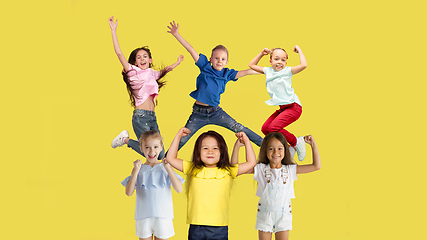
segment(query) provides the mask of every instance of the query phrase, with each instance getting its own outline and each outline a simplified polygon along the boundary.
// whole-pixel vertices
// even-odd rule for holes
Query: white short
[[[283,231],[292,230],[292,214],[290,208],[286,208],[281,211],[267,211],[263,209],[259,209],[258,214],[257,212],[256,227],[255,225],[256,230],[260,230],[264,232],[276,233],[277,232]]]
[[[163,239],[169,238],[175,235],[172,219],[159,218],[155,217],[153,218],[147,218],[139,220],[136,220],[135,224],[136,230],[136,235],[140,238],[147,238],[153,235],[158,238],[165,238]]]

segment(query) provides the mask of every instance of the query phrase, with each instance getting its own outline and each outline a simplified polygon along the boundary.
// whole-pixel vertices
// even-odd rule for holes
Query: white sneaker
[[[289,149],[292,161],[293,161],[293,160],[295,153],[295,148],[291,146],[289,146]]]
[[[304,138],[305,137],[301,136],[297,138],[297,143],[295,147],[294,147],[297,153],[299,162],[300,161],[303,161],[305,157],[306,153],[305,143]]]
[[[111,147],[114,148],[120,147],[124,145],[124,140],[129,137],[129,134],[127,130],[125,130],[121,132],[118,136],[114,138],[111,144]]]

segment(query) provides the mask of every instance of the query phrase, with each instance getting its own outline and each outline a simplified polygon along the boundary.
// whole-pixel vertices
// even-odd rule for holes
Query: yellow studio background
[[[288,66],[298,65],[298,55],[292,52],[293,45],[300,45],[307,59],[308,69],[293,77],[293,86],[303,105],[303,113],[300,119],[287,128],[296,135],[312,134],[316,140],[322,157],[322,170],[299,177],[295,184],[296,197],[293,201],[294,219],[290,239],[344,240],[367,239],[424,239],[425,193],[427,159],[422,151],[426,134],[426,77],[424,66],[426,62],[425,3],[421,1],[283,1],[279,2],[247,1],[210,2],[198,1],[9,1],[1,3],[1,126],[1,239],[137,239],[134,233],[135,196],[127,197],[120,183],[131,172],[132,162],[140,156],[126,147],[111,149],[110,142],[124,128],[134,137],[131,121],[132,110],[120,72],[122,67],[114,53],[108,19],[111,15],[120,20],[117,32],[123,53],[128,56],[134,48],[147,45],[152,49],[154,62],[158,67],[174,63],[180,54],[184,54],[185,61],[167,76],[168,84],[160,93],[156,111],[159,125],[167,147],[190,115],[193,99],[188,95],[195,87],[198,70],[189,54],[167,31],[168,22],[174,20],[180,24],[180,33],[196,50],[209,56],[211,48],[220,43],[230,50],[229,69],[246,70],[251,59],[265,47],[284,47],[290,55]],[[237,120],[261,135],[260,126],[276,108],[263,103],[269,98],[265,86],[265,75],[246,77],[228,84],[220,106]],[[229,239],[258,239],[254,226],[256,217],[256,186],[251,175],[244,175],[235,181],[231,197]],[[174,194],[175,221],[175,239],[187,239],[186,208],[185,194]],[[231,149],[236,137],[230,131],[216,127],[205,127],[178,153],[181,158],[190,159],[195,138],[203,131],[213,129],[222,133]],[[309,152],[304,163],[309,163],[312,156]],[[269,66],[265,57],[260,64]]]

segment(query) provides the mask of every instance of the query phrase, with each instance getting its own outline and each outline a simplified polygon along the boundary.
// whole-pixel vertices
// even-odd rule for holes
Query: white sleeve
[[[254,168],[254,174],[253,179],[257,181],[259,183],[262,177],[262,173],[265,167],[264,168],[264,164],[257,164]]]

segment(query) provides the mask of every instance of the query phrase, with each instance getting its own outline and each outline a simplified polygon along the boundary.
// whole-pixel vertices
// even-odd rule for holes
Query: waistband
[[[133,112],[133,114],[142,114],[142,113],[146,115],[149,115],[156,116],[154,111],[152,111],[141,109],[135,109]]]
[[[283,212],[285,211],[285,207],[281,207],[267,206],[258,206],[259,211],[274,212]]]
[[[205,106],[194,103],[193,106],[193,111],[203,113],[210,113],[221,110],[221,107],[217,106],[213,107],[215,106]]]

